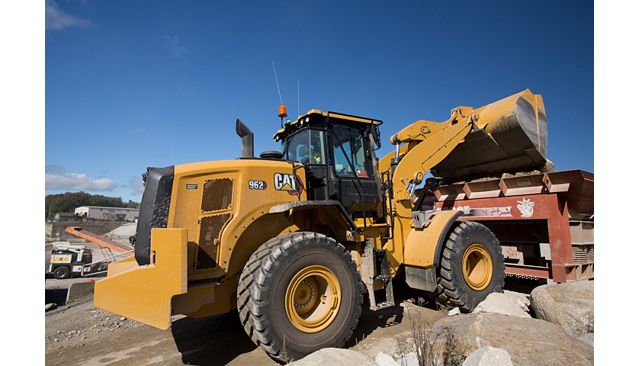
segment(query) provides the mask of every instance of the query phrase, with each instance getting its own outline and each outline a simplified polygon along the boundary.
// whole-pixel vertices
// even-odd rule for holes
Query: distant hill
[[[133,201],[125,202],[119,197],[112,197],[100,195],[94,195],[83,192],[68,192],[60,194],[51,194],[45,196],[45,218],[53,218],[57,212],[73,212],[76,207],[83,206],[93,206],[116,207],[139,208],[140,204]]]

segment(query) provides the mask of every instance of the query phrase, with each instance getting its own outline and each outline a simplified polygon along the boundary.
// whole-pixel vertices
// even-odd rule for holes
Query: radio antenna
[[[286,107],[286,105],[284,105],[282,96],[279,84],[278,78],[274,61],[272,61],[272,65],[275,79],[278,93],[280,102],[280,104],[278,108],[278,116],[280,117],[281,121],[281,126],[282,128],[284,124],[284,120],[287,116]]]
[[[272,64],[274,75],[274,77],[276,82],[277,90],[279,95],[279,99],[281,106],[283,103],[283,101],[280,88],[277,74],[275,64],[272,60]]]

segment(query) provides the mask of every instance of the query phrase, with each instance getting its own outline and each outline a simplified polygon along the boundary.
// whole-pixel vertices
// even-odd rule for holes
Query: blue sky
[[[240,139],[235,135],[234,120],[239,117],[255,131],[256,152],[279,148],[270,138],[279,125],[277,113],[278,98],[271,63],[276,63],[283,95],[291,116],[298,115],[296,82],[300,82],[300,112],[316,108],[383,119],[383,154],[392,149],[387,137],[417,119],[446,120],[452,108],[459,105],[480,106],[528,88],[544,96],[549,125],[549,156],[559,170],[577,168],[593,171],[593,4],[585,1],[397,1],[254,1],[190,1],[48,0],[46,12],[46,193],[82,190],[139,201],[141,177],[147,166],[162,166],[199,161],[237,158],[240,152]]]

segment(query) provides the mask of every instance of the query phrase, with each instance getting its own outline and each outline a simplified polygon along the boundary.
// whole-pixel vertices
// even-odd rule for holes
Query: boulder
[[[528,313],[530,313],[530,295],[528,294],[522,293],[506,290],[502,291],[507,297],[513,301],[524,311]]]
[[[408,343],[404,341],[410,337],[411,337],[411,331],[403,331],[392,336],[374,337],[370,337],[360,342],[353,347],[353,350],[363,354],[370,359],[375,359],[378,353],[382,352],[388,355],[396,356],[402,352],[400,345],[403,343]]]
[[[380,352],[376,355],[375,360],[375,364],[378,366],[399,366],[399,364],[390,356],[385,353],[381,352]]]
[[[566,332],[575,337],[579,337],[586,334],[594,332],[594,281],[576,281],[560,284],[552,284],[540,286],[534,289],[531,294],[531,306],[535,313],[537,318],[551,322],[558,325]]]
[[[484,346],[479,348],[470,354],[465,360],[461,366],[513,366],[509,353],[504,350],[500,348],[496,348],[489,346]]]
[[[522,308],[518,303],[514,301],[508,296],[502,293],[490,293],[487,298],[477,305],[473,312],[474,313],[495,313],[526,318],[530,318],[530,315],[525,311]]]
[[[418,360],[416,352],[410,352],[402,355],[397,361],[398,364],[404,366],[419,366],[419,360]]]
[[[346,349],[332,348],[324,348],[308,355],[300,360],[287,364],[293,366],[326,366],[330,365],[341,366],[353,365],[376,366],[374,362],[361,353]]]
[[[593,347],[594,345],[594,333],[588,333],[578,338],[580,340],[588,344]]]
[[[485,346],[489,346],[503,349],[510,354],[513,364],[520,365],[593,365],[593,348],[583,342],[568,335],[558,326],[552,323],[537,319],[509,316],[492,313],[479,313],[477,314],[464,314],[457,316],[444,318],[435,323],[432,332],[432,337],[437,337],[442,341],[450,337],[451,341],[446,348],[453,350],[456,356],[463,354],[467,356],[477,349]]]

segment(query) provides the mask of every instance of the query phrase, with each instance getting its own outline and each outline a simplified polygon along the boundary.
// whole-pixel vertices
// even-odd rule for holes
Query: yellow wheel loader
[[[290,362],[321,348],[344,346],[358,322],[365,297],[372,310],[394,305],[392,279],[405,282],[409,287],[429,292],[434,298],[469,312],[491,292],[502,290],[506,268],[498,240],[491,230],[480,223],[460,220],[461,210],[422,210],[422,203],[429,191],[440,184],[543,168],[546,161],[547,125],[542,97],[527,90],[480,108],[457,107],[446,122],[419,120],[390,137],[395,150],[378,160],[375,153],[380,147],[380,120],[312,109],[292,122],[286,122],[273,138],[282,143],[282,151],[266,152],[254,158],[252,132],[238,119],[235,130],[242,139],[242,155],[238,160],[202,162],[147,170],[136,236],[135,256],[110,264],[107,278],[95,283],[95,305],[161,329],[170,327],[172,314],[202,317],[237,311],[248,335],[274,359]]]

